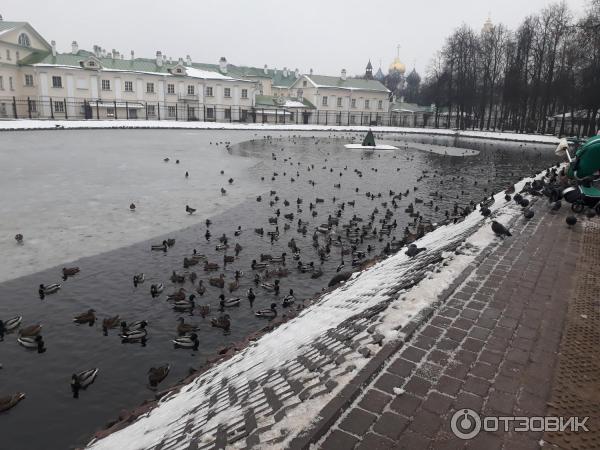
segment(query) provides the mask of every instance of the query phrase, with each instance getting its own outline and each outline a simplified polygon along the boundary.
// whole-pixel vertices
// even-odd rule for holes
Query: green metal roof
[[[264,107],[274,107],[283,108],[285,105],[278,104],[276,100],[277,96],[256,95],[255,100],[255,105],[257,108]],[[297,98],[285,97],[285,101],[302,102],[307,109],[315,109],[314,105],[311,102],[304,98],[301,100]]]
[[[348,89],[373,90],[374,91],[389,92],[387,88],[383,84],[376,80],[368,80],[357,78],[348,78],[344,81],[339,77],[319,75],[307,75],[307,77],[315,84],[320,87],[336,87]]]
[[[28,23],[26,22],[17,22],[0,20],[0,32],[7,31],[14,28],[20,26],[25,25]]]
[[[399,102],[394,102],[391,106],[391,111],[402,111],[414,113],[417,112],[433,112],[432,107],[430,106],[425,106],[419,105],[415,103]]]

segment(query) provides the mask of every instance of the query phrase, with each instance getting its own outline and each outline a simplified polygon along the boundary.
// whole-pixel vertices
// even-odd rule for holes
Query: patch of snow
[[[393,392],[397,395],[401,395],[405,393],[405,391],[404,389],[395,387],[394,389],[393,387]]]

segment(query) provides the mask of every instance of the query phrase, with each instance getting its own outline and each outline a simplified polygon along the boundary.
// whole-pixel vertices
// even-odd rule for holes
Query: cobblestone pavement
[[[481,263],[435,312],[386,363],[384,367],[318,443],[318,448],[329,450],[358,449],[455,449],[462,448],[519,450],[540,448],[542,432],[481,432],[472,440],[464,441],[455,437],[450,428],[450,418],[459,409],[470,408],[484,415],[517,416],[546,415],[570,293],[573,288],[576,263],[582,240],[583,228],[581,222],[570,230],[565,223],[566,210],[555,215],[547,214],[544,200],[537,202],[535,218],[527,222],[520,216],[512,226],[513,235],[491,250]]]

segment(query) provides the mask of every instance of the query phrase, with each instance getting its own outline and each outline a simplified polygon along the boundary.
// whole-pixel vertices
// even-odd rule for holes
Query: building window
[[[16,52],[16,59],[18,62],[20,58],[20,54],[18,50]]]
[[[176,115],[176,107],[174,106],[168,106],[167,110],[168,116],[169,117],[175,117]]]
[[[154,83],[148,82],[150,83],[146,83],[147,91],[147,93],[154,93]]]
[[[342,99],[343,98],[339,97],[337,99],[337,105],[338,107],[342,107]]]
[[[1,75],[0,77],[0,90],[4,90],[3,82],[3,78]]]
[[[175,85],[173,84],[167,84],[167,94],[175,94]]]
[[[207,108],[206,111],[206,118],[209,119],[214,119],[214,108]]]
[[[37,102],[34,100],[30,100],[29,107],[31,112],[37,112]]]
[[[365,109],[370,109],[370,102],[369,100],[365,100]]]
[[[248,90],[246,89],[242,89],[241,94],[241,98],[246,99],[248,98]]]
[[[303,87],[307,87],[307,82],[305,79],[303,82]]]
[[[7,49],[6,52],[6,58],[7,60],[11,60],[11,57],[10,50]]]
[[[328,104],[328,98],[327,96],[323,96],[322,99],[322,106],[327,106]]]
[[[18,38],[18,41],[19,45],[26,47],[30,47],[31,45],[30,40],[27,34],[23,33],[21,33]]]
[[[351,102],[351,106],[352,108],[356,108],[356,99],[352,99]]]
[[[230,98],[231,96],[231,89],[229,88],[224,88],[224,97],[226,98]]]
[[[52,76],[52,87],[55,88],[62,88],[62,80],[61,76]]]
[[[115,111],[114,107],[108,107],[107,110],[107,117],[114,117],[115,115]]]
[[[101,82],[102,90],[105,91],[110,91],[110,80],[102,80]]]
[[[379,100],[378,103],[378,109],[381,109],[379,110],[383,109],[383,100]]]
[[[126,81],[125,80],[124,85],[125,92],[133,92],[133,82],[131,81]]]
[[[147,112],[148,116],[155,116],[156,114],[156,110],[155,105],[147,105]]]
[[[54,111],[58,113],[64,113],[64,103],[61,101],[55,101],[54,104]]]
[[[224,115],[226,120],[230,120],[231,118],[231,110],[232,109],[228,108],[224,110]]]
[[[194,95],[195,93],[195,89],[194,85],[188,85],[187,90],[188,95]]]
[[[33,75],[29,74],[25,74],[25,86],[31,87],[34,85],[33,80]]]
[[[9,88],[11,91],[14,90],[13,81],[13,77],[11,77],[13,76],[9,77]]]
[[[213,95],[213,88],[209,86],[207,86],[206,89],[206,96],[208,97],[212,97]]]
[[[95,65],[96,65],[94,61],[89,61],[88,66],[91,67],[95,67]]]
[[[342,117],[342,113],[337,113],[336,118],[336,123],[337,125],[341,125]]]

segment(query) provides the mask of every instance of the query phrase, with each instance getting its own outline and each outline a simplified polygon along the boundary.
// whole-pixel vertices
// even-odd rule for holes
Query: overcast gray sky
[[[133,49],[136,56],[153,57],[157,49],[176,59],[189,53],[194,61],[216,63],[222,55],[232,64],[296,68],[307,73],[311,67],[316,73],[336,75],[345,67],[349,74],[361,74],[370,57],[376,70],[381,60],[384,72],[395,56],[397,44],[401,45],[400,57],[410,71],[414,65],[423,74],[433,56],[453,29],[464,22],[479,31],[489,13],[494,23],[501,22],[514,29],[527,16],[554,2],[547,0],[334,0],[279,1],[275,0],[168,0],[159,2],[148,0],[1,0],[0,11],[5,20],[29,21],[47,40],[56,40],[59,51],[70,51],[71,41],[76,40],[81,48],[90,49],[97,44],[108,50],[114,48],[128,56]],[[587,2],[583,0],[567,0],[568,4],[577,16],[583,15]]]

